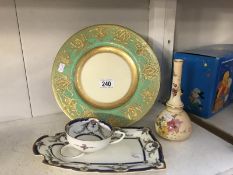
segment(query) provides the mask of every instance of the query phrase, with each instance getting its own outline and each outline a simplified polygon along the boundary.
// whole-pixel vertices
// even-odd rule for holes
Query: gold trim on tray
[[[138,73],[137,68],[134,62],[130,56],[125,52],[122,50],[118,48],[108,46],[104,46],[102,47],[98,47],[93,49],[83,56],[77,64],[76,66],[75,79],[75,85],[78,92],[81,97],[88,103],[95,107],[102,109],[110,109],[118,107],[125,103],[131,98],[135,91],[137,87],[138,83]],[[131,83],[129,88],[126,94],[121,98],[120,99],[113,102],[107,103],[99,102],[93,99],[86,94],[85,91],[82,86],[81,81],[81,73],[83,68],[85,64],[90,58],[99,53],[113,53],[121,57],[127,63],[130,68],[131,76]]]

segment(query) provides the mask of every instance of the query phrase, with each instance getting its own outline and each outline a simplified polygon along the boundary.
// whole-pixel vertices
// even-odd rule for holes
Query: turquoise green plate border
[[[107,25],[96,25],[88,27],[78,32],[69,38],[60,49],[55,59],[52,70],[52,86],[54,95],[58,104],[62,110],[70,119],[74,119],[82,117],[94,117],[109,123],[114,126],[120,126],[118,127],[128,126],[141,119],[150,109],[156,100],[160,86],[160,67],[157,58],[148,44],[136,33],[122,26],[106,24]],[[93,107],[82,99],[78,93],[75,86],[75,70],[77,62],[87,53],[93,49],[102,46],[109,46],[121,49],[129,55],[137,66],[138,74],[138,84],[134,94],[127,102],[120,106],[112,109],[101,109]],[[61,64],[65,67],[62,71],[58,71]]]

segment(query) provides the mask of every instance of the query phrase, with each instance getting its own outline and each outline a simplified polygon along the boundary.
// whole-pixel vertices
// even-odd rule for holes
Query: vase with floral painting
[[[173,77],[171,93],[170,98],[166,104],[166,106],[164,110],[157,116],[155,123],[155,128],[158,135],[166,139],[171,140],[183,140],[189,137],[192,131],[191,121],[190,121],[189,117],[185,111],[183,109],[183,104],[181,100],[181,95],[182,95],[180,86],[181,80],[182,70],[183,60],[181,59],[176,59],[172,62],[174,63],[173,70]]]

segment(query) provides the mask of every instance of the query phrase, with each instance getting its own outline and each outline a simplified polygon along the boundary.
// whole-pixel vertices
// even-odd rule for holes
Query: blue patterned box
[[[208,118],[215,113],[219,111],[233,101],[233,87],[232,83],[233,73],[233,45],[228,44],[226,45],[215,45],[203,47],[198,49],[181,52],[177,52],[174,54],[174,58],[179,58],[184,60],[183,68],[182,81],[181,85],[183,92],[182,100],[185,106],[186,111],[196,114],[201,117]]]

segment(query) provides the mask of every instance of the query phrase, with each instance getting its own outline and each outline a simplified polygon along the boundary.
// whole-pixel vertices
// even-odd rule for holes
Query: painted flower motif
[[[97,27],[88,31],[92,34],[94,34],[94,38],[95,37],[100,40],[101,39],[104,37],[105,37],[106,33],[105,29],[106,30],[104,27]]]
[[[86,42],[87,40],[85,35],[81,35],[80,37],[73,39],[75,40],[70,43],[71,47],[72,48],[81,49],[85,47],[87,43]]]
[[[142,110],[141,106],[137,105],[133,105],[135,106],[130,106],[127,111],[127,115],[129,119],[131,119],[136,118],[141,112],[142,114]]]
[[[61,91],[62,92],[70,88],[71,83],[70,82],[67,76],[61,74],[60,76],[59,74],[59,76],[55,78],[55,86],[57,91]]]
[[[163,114],[163,118],[167,121],[173,120],[172,119],[176,116],[172,116],[171,113],[167,112]]]
[[[148,104],[149,103],[152,101],[153,101],[155,94],[155,92],[148,90],[144,90],[141,95],[142,97],[144,102]]]
[[[157,69],[155,64],[148,63],[150,64],[146,64],[146,65],[143,69],[142,74],[143,74],[145,79],[149,80],[154,79],[157,73]]]
[[[65,97],[64,100],[64,110],[71,114],[78,112],[76,110],[76,106],[77,104],[75,100],[67,97]]]
[[[105,32],[104,28],[98,27],[96,29],[96,37],[100,39],[104,37],[105,36]]]
[[[86,150],[88,147],[87,148],[86,144],[81,145],[83,146],[79,146],[84,150]]]
[[[145,45],[147,44],[140,42],[142,41],[136,40],[136,50],[137,48],[136,52],[138,55],[143,56],[145,54],[147,46]]]
[[[174,132],[178,133],[179,131],[180,126],[182,123],[183,122],[178,119],[173,118],[173,119],[168,122],[167,123],[168,128],[168,132]]]
[[[164,117],[163,115],[162,117],[157,120],[156,125],[158,126],[157,131],[160,135],[166,137],[168,134],[168,129],[167,122],[165,121],[167,121]]]
[[[120,29],[116,31],[114,39],[115,40],[123,44],[127,44],[127,43],[130,38],[131,37],[129,32],[123,29]]]
[[[85,144],[83,144],[79,147],[82,148],[84,150],[88,149],[89,148],[95,148],[93,147],[89,147]]]
[[[173,96],[176,96],[178,91],[178,85],[174,83],[172,85],[172,91],[171,89]]]
[[[61,50],[63,51],[60,51],[58,56],[60,60],[61,63],[66,64],[66,65],[71,63],[70,57],[67,51],[65,50]]]

